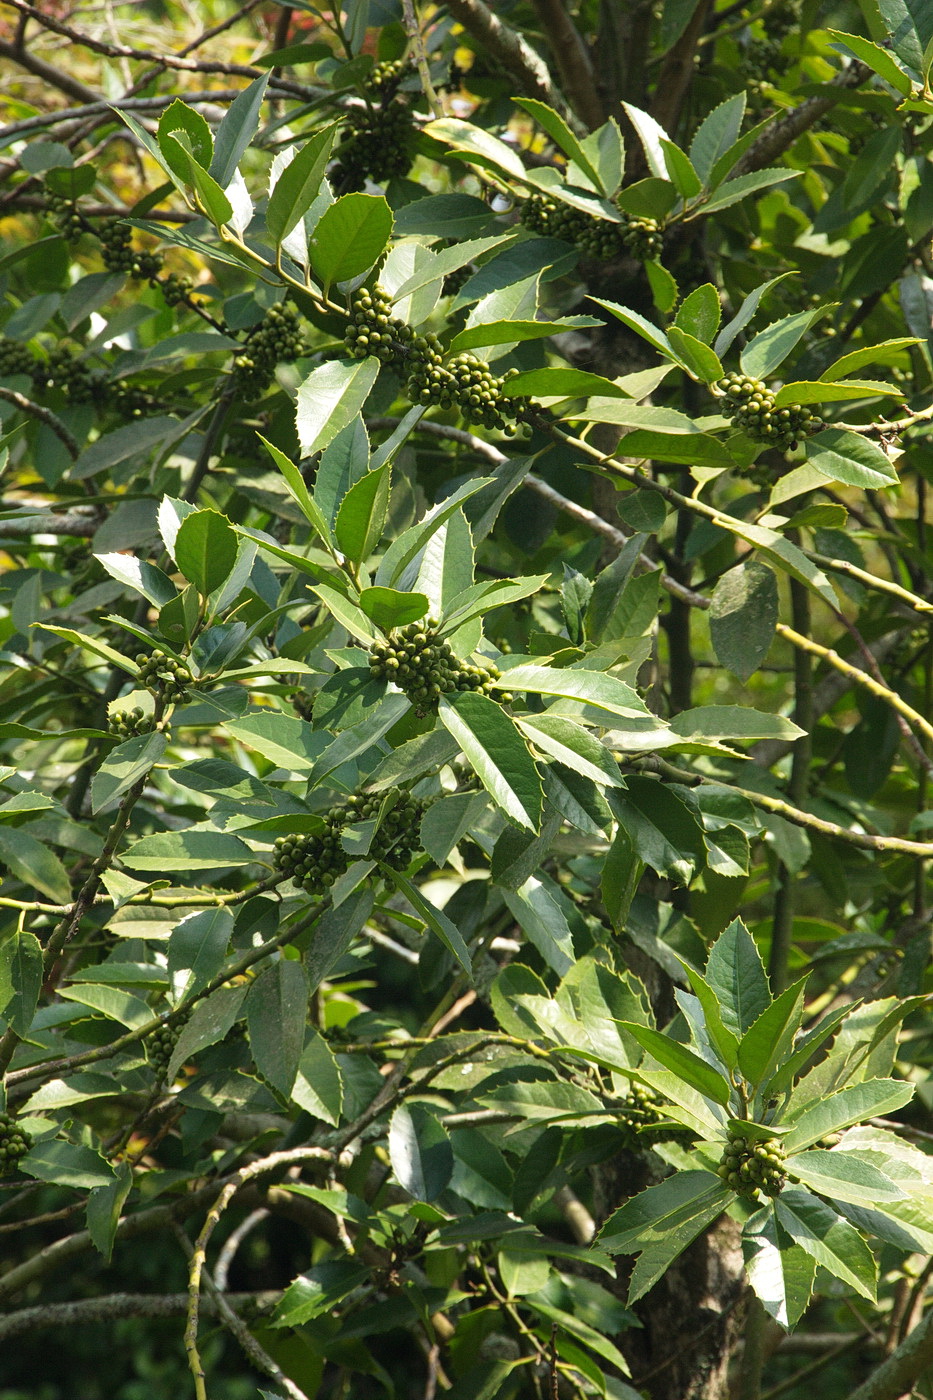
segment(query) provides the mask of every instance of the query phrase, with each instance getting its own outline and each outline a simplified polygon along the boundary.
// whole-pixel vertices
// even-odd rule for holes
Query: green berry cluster
[[[346,126],[336,153],[337,163],[332,173],[332,182],[341,193],[361,189],[367,177],[378,183],[406,175],[412,162],[414,140],[416,129],[407,105],[400,100],[384,100],[379,106],[352,107],[346,114]]]
[[[403,58],[376,63],[364,80],[363,86],[366,91],[383,99],[393,97],[411,69],[410,59]]]
[[[164,721],[156,721],[154,714],[145,712],[142,708],[137,706],[129,710],[111,712],[108,722],[108,733],[121,739],[126,739],[150,733],[157,729],[169,736],[171,727]]]
[[[276,870],[286,873],[310,895],[323,895],[348,868],[351,858],[341,843],[341,833],[348,825],[377,818],[386,795],[354,794],[344,804],[336,804],[324,814],[324,831],[316,833],[278,837],[274,845],[273,863]],[[406,869],[419,845],[419,830],[425,804],[402,789],[389,789],[392,805],[372,839],[369,858],[400,870]]]
[[[782,1191],[787,1179],[784,1150],[779,1140],[772,1138],[761,1141],[753,1141],[739,1134],[730,1132],[727,1145],[716,1173],[724,1183],[745,1199],[755,1202],[759,1190],[768,1196],[775,1197]]]
[[[190,1018],[190,1010],[176,1017],[171,1024],[163,1024],[146,1039],[147,1056],[159,1082],[164,1079],[180,1034],[184,1026]]]
[[[468,263],[446,275],[442,285],[442,293],[445,297],[454,296],[461,290],[477,270],[475,264]]]
[[[348,868],[350,857],[341,844],[340,834],[346,822],[343,806],[335,806],[324,814],[324,832],[278,837],[274,843],[273,864],[275,869],[288,874],[296,884],[312,895],[323,895]]]
[[[32,376],[35,387],[43,391],[53,388],[59,390],[72,403],[103,402],[107,396],[107,384],[101,375],[95,375],[86,364],[65,345],[57,344],[49,348],[45,361],[35,359],[32,370]]]
[[[75,201],[49,190],[46,195],[46,205],[51,221],[67,241],[75,243],[88,228],[87,222],[79,212]]]
[[[36,366],[35,357],[26,345],[4,336],[0,336],[0,378],[7,378],[19,375],[32,377]]]
[[[189,280],[170,273],[159,280],[158,284],[167,305],[172,307],[187,299],[192,290],[193,285]]]
[[[272,381],[276,365],[281,361],[293,361],[304,351],[304,341],[300,328],[298,311],[287,303],[278,303],[267,310],[262,321],[248,330],[242,350],[234,359],[234,375],[237,391],[247,398],[255,398],[265,390]]]
[[[100,242],[102,259],[107,270],[114,273],[125,273],[138,280],[155,281],[162,268],[163,262],[161,255],[135,249],[132,245],[132,231],[127,224],[117,219],[112,219],[101,224],[98,229],[98,238]]]
[[[810,435],[823,427],[823,419],[811,413],[809,407],[793,404],[777,407],[775,396],[762,381],[733,371],[718,381],[715,387],[723,398],[723,412],[752,439],[783,450],[795,449],[799,439]]]
[[[0,1176],[10,1175],[17,1169],[19,1161],[29,1151],[33,1144],[31,1136],[16,1125],[15,1119],[9,1114],[3,1112],[0,1116]]]
[[[136,660],[138,667],[138,682],[156,696],[160,696],[168,703],[181,703],[188,697],[188,689],[193,681],[192,673],[185,663],[178,661],[162,652],[155,652],[148,656],[143,653],[137,655]]]
[[[349,355],[358,359],[375,356],[385,363],[393,361],[425,363],[440,359],[438,338],[432,334],[423,336],[416,334],[408,324],[391,315],[391,297],[377,284],[371,290],[361,289],[353,295],[350,305],[350,317],[344,339]]]
[[[507,381],[519,371],[511,370],[501,377],[495,376],[487,363],[468,352],[462,352],[445,365],[437,354],[415,366],[409,379],[408,392],[413,403],[435,404],[447,410],[456,405],[467,422],[481,425],[489,430],[500,430],[510,437],[517,431],[516,422],[528,422],[530,400],[523,398],[508,398],[501,393]]]
[[[493,689],[501,674],[493,663],[485,662],[480,665],[464,662],[455,656],[447,639],[440,635],[435,620],[429,619],[394,630],[386,641],[374,641],[369,652],[370,675],[375,679],[390,680],[404,692],[421,716],[435,708],[441,695],[471,690],[480,692],[507,704],[513,697],[503,691],[492,697]]]
[[[420,846],[420,824],[426,804],[403,789],[391,788],[384,793],[373,795],[362,793],[349,796],[344,811],[346,824],[376,819],[387,795],[392,803],[370,844],[369,858],[388,865],[397,870],[406,870],[413,856]]]
[[[561,238],[576,245],[586,256],[605,260],[629,254],[644,262],[659,256],[663,245],[658,223],[654,219],[634,216],[622,211],[620,224],[603,220],[556,200],[540,195],[533,195],[523,202],[521,220],[525,227],[540,235]]]
[[[628,1145],[633,1149],[648,1146],[672,1136],[671,1132],[658,1128],[658,1124],[665,1119],[665,1106],[663,1100],[641,1085],[633,1083],[617,1111],[618,1125],[625,1133]]]

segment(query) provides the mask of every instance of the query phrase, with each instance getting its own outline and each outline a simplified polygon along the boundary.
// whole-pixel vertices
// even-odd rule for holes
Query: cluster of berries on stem
[[[97,234],[101,247],[101,256],[107,270],[114,273],[125,273],[135,279],[156,282],[163,265],[162,255],[134,248],[132,242],[132,231],[130,226],[118,219],[104,221],[98,228]]]
[[[715,387],[721,397],[722,411],[753,440],[784,450],[796,448],[799,439],[809,436],[824,426],[822,418],[811,413],[808,407],[796,404],[777,406],[775,394],[761,380],[733,371],[717,381]]]
[[[190,1018],[190,1011],[175,1016],[173,1022],[163,1024],[148,1037],[146,1043],[147,1057],[160,1083],[165,1077],[178,1039],[184,1026]]]
[[[341,193],[361,189],[368,177],[378,183],[406,175],[412,162],[414,140],[417,130],[407,103],[396,96],[409,66],[407,60],[394,60],[376,64],[362,83],[366,105],[350,107],[345,114],[346,125],[336,152],[337,162],[332,174],[332,182]]]
[[[288,874],[294,882],[311,895],[323,895],[349,867],[351,857],[340,840],[344,829],[357,823],[376,820],[383,807],[386,795],[390,798],[389,808],[372,837],[366,858],[400,870],[406,869],[419,845],[418,829],[426,804],[402,789],[390,789],[388,794],[354,794],[341,804],[336,804],[325,813],[323,831],[301,835],[290,835],[277,838],[273,852],[273,863],[276,870]]]
[[[501,674],[492,661],[476,664],[462,661],[454,654],[447,639],[441,635],[433,618],[393,630],[386,640],[373,642],[369,651],[370,674],[374,679],[390,680],[403,691],[421,717],[435,709],[442,695],[466,691],[476,691],[508,704],[512,698],[511,694],[496,689]]]
[[[627,1146],[635,1150],[666,1140],[674,1136],[678,1130],[665,1123],[664,1127],[659,1126],[666,1121],[665,1103],[662,1099],[643,1086],[633,1082],[617,1111],[618,1126],[625,1132]]]
[[[786,1184],[785,1154],[780,1140],[775,1138],[753,1141],[737,1133],[730,1132],[727,1145],[717,1170],[719,1178],[741,1197],[752,1202],[757,1200],[759,1191],[770,1197],[778,1196]]]
[[[12,1115],[0,1112],[0,1176],[11,1175],[17,1168],[20,1160],[33,1146],[31,1136],[18,1126]]]
[[[158,651],[147,656],[144,652],[137,655],[136,660],[138,667],[138,683],[157,697],[161,697],[167,703],[182,703],[187,699],[189,687],[193,684],[193,676],[187,664]]]
[[[147,734],[157,730],[169,736],[171,731],[168,722],[157,720],[155,714],[146,712],[138,706],[128,710],[119,710],[112,712],[108,720],[108,733],[122,740]]]
[[[663,244],[659,225],[653,218],[635,216],[620,210],[620,223],[602,219],[557,200],[541,195],[532,195],[523,202],[520,219],[526,228],[543,236],[559,238],[572,243],[587,257],[606,260],[627,254],[642,261],[651,261],[660,255]]]
[[[257,398],[272,382],[276,366],[280,361],[291,362],[300,356],[305,348],[297,310],[286,303],[277,303],[267,310],[262,321],[249,329],[241,350],[234,358],[234,379],[237,393],[248,399]]]

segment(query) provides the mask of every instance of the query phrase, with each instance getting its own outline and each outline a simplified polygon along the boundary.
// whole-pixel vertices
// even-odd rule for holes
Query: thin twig
[[[62,442],[74,462],[80,454],[80,448],[72,433],[56,414],[20,393],[5,386],[0,386],[0,398],[14,405],[23,412],[45,424]]]
[[[444,110],[431,79],[430,70],[423,37],[415,6],[414,0],[402,0],[404,28],[414,55],[423,92],[431,111],[435,117],[443,116]]]
[[[172,1317],[185,1315],[188,1302],[187,1294],[153,1294],[120,1293],[63,1303],[45,1303],[0,1316],[0,1340],[5,1340],[46,1327],[69,1326],[82,1327],[91,1323],[127,1317]],[[234,1306],[247,1306],[269,1309],[283,1296],[276,1289],[227,1295],[227,1301]],[[212,1296],[204,1300],[207,1310],[213,1312],[216,1306]]]
[[[189,1273],[187,1318],[185,1332],[185,1347],[195,1387],[196,1400],[207,1400],[204,1373],[197,1341],[201,1283],[204,1276],[207,1245],[223,1213],[238,1191],[250,1181],[275,1171],[280,1167],[303,1162],[332,1162],[334,1153],[319,1147],[304,1147],[270,1154],[240,1169],[225,1185],[209,1211],[192,1251]],[[305,1400],[302,1393],[298,1392],[299,1400]]]

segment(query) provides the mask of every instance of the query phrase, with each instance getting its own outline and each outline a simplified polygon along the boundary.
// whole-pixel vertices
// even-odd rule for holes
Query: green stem
[[[808,637],[811,624],[809,592],[803,584],[792,578],[790,586],[794,630],[798,634],[794,651],[795,723],[804,731],[794,744],[790,779],[788,785],[788,799],[798,808],[802,807],[806,797],[812,751],[813,701],[811,652],[799,643]],[[783,991],[788,982],[788,967],[793,928],[795,899],[795,875],[783,861],[779,867],[769,962],[769,973],[775,996]]]

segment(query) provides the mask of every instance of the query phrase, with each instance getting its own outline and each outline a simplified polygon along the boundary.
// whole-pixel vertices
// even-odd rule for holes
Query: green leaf
[[[310,725],[303,720],[274,711],[250,715],[240,720],[228,721],[224,728],[231,736],[287,771],[303,773],[310,771],[325,745],[326,738],[313,732]]]
[[[502,897],[525,936],[531,941],[547,964],[560,976],[565,975],[574,963],[573,940],[568,917],[574,910],[560,888],[543,873],[539,876],[533,874],[516,890],[501,889]]]
[[[459,930],[446,914],[431,903],[417,886],[400,872],[389,867],[384,867],[384,873],[404,895],[412,907],[458,962],[468,977],[472,978],[472,963],[468,948]]]
[[[739,1040],[735,1033],[724,1024],[715,992],[703,978],[683,959],[679,959],[683,965],[694,994],[702,1008],[704,1024],[703,1028],[712,1048],[727,1069],[731,1072],[736,1065]],[[679,1000],[685,994],[677,990],[675,994]],[[683,1001],[680,1008],[685,1009]]]
[[[59,858],[46,845],[35,838],[25,828],[2,825],[0,829],[0,859],[8,868],[11,874],[30,888],[37,890],[55,903],[68,904],[72,896],[71,883],[67,870]]]
[[[106,1263],[110,1262],[117,1227],[123,1207],[133,1184],[132,1172],[128,1162],[122,1161],[116,1165],[112,1182],[97,1186],[89,1193],[86,1210],[88,1232],[95,1247],[103,1256]]]
[[[630,395],[610,380],[596,374],[573,368],[551,367],[524,371],[507,380],[502,389],[503,396],[507,398],[530,396],[551,398],[600,396],[630,399]]]
[[[696,131],[689,149],[690,158],[698,174],[703,181],[708,181],[717,162],[735,143],[740,133],[746,105],[746,96],[744,92],[739,92],[728,98],[708,113]]]
[[[187,140],[190,153],[198,163],[207,169],[213,157],[213,140],[208,123],[198,111],[189,107],[178,98],[163,111],[157,126],[157,139],[164,158],[173,169],[171,157],[165,148],[165,136],[183,135]],[[186,172],[182,169],[175,172],[184,177]]]
[[[767,978],[756,944],[741,920],[736,919],[724,931],[710,950],[704,977],[718,999],[723,1022],[740,1038],[770,1005],[772,1000]]]
[[[769,1202],[765,1209],[759,1212],[746,1224],[742,1242],[749,1281],[765,1309],[782,1327],[789,1328],[795,1326],[809,1303],[816,1271],[816,1262],[798,1245],[791,1244],[781,1232],[775,1217],[773,1203]]]
[[[324,448],[353,421],[367,399],[379,373],[380,363],[374,356],[361,361],[331,360],[315,368],[300,385],[297,398],[296,425],[302,454],[309,455]]]
[[[897,474],[888,456],[879,446],[860,434],[853,433],[841,428],[827,428],[805,441],[805,450],[808,462],[825,477],[867,490],[874,490],[898,484]]]
[[[630,103],[623,101],[622,105],[641,142],[650,170],[655,177],[666,178],[667,170],[662,142],[669,139],[666,132],[652,116]]]
[[[343,554],[357,565],[367,560],[381,538],[387,517],[391,476],[391,464],[387,461],[384,465],[366,474],[347,491],[340,506],[335,524],[336,541]]]
[[[81,983],[61,988],[59,993],[63,998],[85,1005],[130,1029],[136,1030],[152,1021],[154,1014],[151,1008],[138,997],[117,986],[91,983]]]
[[[650,721],[646,724],[633,727],[654,729],[663,727],[633,689],[613,676],[597,671],[520,664],[504,672],[497,688],[514,692],[526,692],[576,700],[615,717],[629,721]]]
[[[362,607],[353,602],[337,589],[322,583],[315,586],[312,591],[322,600],[333,615],[349,632],[367,647],[375,640],[376,633]],[[368,597],[365,604],[370,607],[370,601]],[[368,594],[372,590],[363,590]]]
[[[425,593],[419,592],[405,592],[382,586],[375,586],[362,590],[359,601],[360,609],[385,633],[426,616],[430,607],[430,601]]]
[[[291,1094],[292,1101],[315,1118],[334,1126],[339,1122],[343,1099],[343,1085],[339,1067],[333,1052],[324,1037],[315,1029],[308,1028],[305,1045],[300,1058],[297,1074]]]
[[[717,192],[698,206],[703,215],[730,207],[748,195],[796,177],[800,172],[777,168],[766,168],[753,172],[738,176],[717,187]]]
[[[434,507],[415,525],[403,531],[386,550],[376,575],[375,584],[389,586],[397,584],[405,574],[408,567],[424,550],[431,539],[439,530],[460,508],[467,499],[488,487],[496,485],[495,478],[484,477],[467,481]]]
[[[674,324],[677,328],[701,341],[705,345],[710,346],[716,334],[721,320],[721,305],[719,295],[714,285],[706,282],[685,297],[676,314]]]
[[[871,1163],[840,1150],[812,1150],[796,1153],[791,1157],[788,1169],[792,1175],[812,1190],[825,1197],[869,1208],[905,1198],[906,1194],[890,1177]]]
[[[309,252],[312,269],[326,291],[333,283],[348,281],[367,271],[382,255],[391,236],[393,220],[392,212],[384,196],[359,193],[350,193],[340,197],[323,212],[315,227],[309,243]]]
[[[257,436],[267,450],[282,474],[292,497],[325,545],[329,545],[333,542],[329,525],[316,501],[312,498],[298,469],[284,453],[257,432]]]
[[[269,78],[268,73],[256,79],[236,97],[228,109],[217,130],[213,156],[209,164],[209,173],[223,189],[228,186],[236,173],[239,162],[256,132]]]
[[[434,1201],[447,1187],[453,1174],[454,1160],[449,1138],[439,1119],[423,1105],[402,1103],[394,1112],[389,1125],[388,1144],[390,1160],[397,1180],[410,1195],[421,1201]]]
[[[443,612],[441,620],[446,633],[460,628],[476,617],[482,617],[494,608],[506,607],[539,591],[548,580],[549,575],[529,575],[521,580],[504,579],[488,581],[472,585],[466,589],[457,590],[454,595],[453,605]]]
[[[909,75],[890,51],[863,37],[828,28],[827,34],[841,44],[882,78],[904,97],[909,97],[914,86]]]
[[[713,591],[709,612],[710,635],[717,659],[743,681],[747,681],[767,655],[773,639],[778,618],[778,596],[777,581],[772,570],[754,559],[739,563],[723,575]]]
[[[719,517],[717,523],[739,538],[751,543],[778,567],[811,589],[832,608],[836,608],[837,602],[832,586],[823,571],[814,565],[798,547],[775,531],[749,522],[740,522],[730,517]]]
[[[573,160],[592,182],[595,188],[608,195],[612,194],[613,190],[604,187],[599,172],[589,159],[584,148],[564,121],[554,109],[537,100],[523,97],[515,97],[516,103],[527,111],[551,138],[561,151]]]
[[[790,741],[800,737],[805,732],[784,716],[766,714],[743,706],[731,705],[711,705],[683,711],[670,721],[671,732],[685,739],[711,739],[734,740],[773,738]]]
[[[784,1141],[788,1152],[798,1152],[812,1145],[827,1135],[875,1117],[886,1116],[903,1106],[913,1097],[913,1085],[892,1079],[875,1079],[849,1085],[808,1107],[793,1120],[793,1129]]]
[[[155,606],[162,607],[177,596],[177,590],[168,577],[161,569],[123,553],[95,554],[98,561],[112,577],[139,593]]]
[[[92,779],[90,795],[92,812],[96,814],[102,809],[124,793],[149,771],[163,756],[167,743],[166,736],[160,732],[152,732],[133,737],[113,748]]]
[[[820,376],[820,381],[835,382],[867,365],[884,365],[901,361],[903,350],[920,343],[915,337],[899,337],[851,351],[834,361]]]
[[[823,1202],[802,1188],[786,1188],[774,1202],[775,1214],[779,1223],[792,1239],[823,1267],[848,1284],[860,1295],[874,1302],[876,1295],[877,1269],[874,1258],[858,1231]]]
[[[607,795],[615,818],[629,833],[639,858],[660,874],[670,873],[679,880],[687,882],[695,870],[705,864],[706,856],[702,830],[696,812],[670,787],[652,778],[637,776],[627,779],[626,791],[613,790]]]
[[[15,1033],[22,1038],[27,1036],[35,1014],[44,977],[42,948],[34,933],[25,929],[16,929],[5,936],[0,943],[0,1010]]]
[[[166,1073],[166,1082],[172,1083],[183,1065],[200,1050],[222,1041],[236,1022],[248,990],[246,986],[223,986],[195,1005],[188,1021],[184,1023],[176,1041]]]
[[[122,863],[132,869],[149,870],[161,873],[174,870],[201,870],[243,865],[257,859],[245,843],[234,835],[213,830],[192,829],[188,830],[158,833],[136,840],[121,857]],[[2,850],[2,833],[0,833],[0,850]]]
[[[488,132],[458,118],[441,118],[428,123],[423,129],[428,136],[452,146],[474,160],[483,168],[488,168],[525,183],[525,169],[518,155],[514,150]]]
[[[218,228],[229,222],[233,216],[233,208],[226,194],[201,164],[191,154],[184,134],[179,132],[174,134],[166,133],[160,140],[160,148],[173,173],[183,186],[194,190],[197,203],[203,211]]]
[[[830,308],[821,307],[787,316],[773,323],[750,340],[740,355],[740,366],[744,374],[759,378],[765,378],[781,365],[813,323]]]
[[[541,781],[535,763],[521,734],[513,722],[495,702],[478,693],[464,692],[451,699],[442,696],[439,709],[440,720],[460,746],[486,790],[510,821],[534,831],[538,830],[542,808]]]
[[[319,193],[335,140],[340,128],[338,122],[333,122],[314,134],[281,173],[270,195],[266,212],[266,227],[273,242],[278,246],[289,235],[303,217]]]
[[[54,1139],[38,1142],[18,1163],[20,1170],[40,1180],[81,1190],[91,1189],[110,1184],[115,1178],[114,1170],[99,1153],[86,1146]]]
[[[574,771],[588,777],[601,786],[625,786],[617,763],[607,748],[582,727],[571,720],[549,715],[529,715],[516,718],[516,724],[527,739],[544,753],[569,767]]]
[[[691,200],[702,190],[702,183],[688,156],[671,141],[661,138],[660,143],[668,175],[683,200]]]
[[[331,1259],[316,1265],[294,1280],[277,1304],[272,1326],[296,1328],[323,1314],[330,1312],[356,1289],[369,1282],[371,1273],[369,1267],[341,1259]]]
[[[36,625],[47,631],[88,651],[102,659],[110,666],[114,666],[133,675],[138,672],[138,667],[134,660],[99,640],[70,628],[65,628],[43,623]]]
[[[619,1025],[639,1043],[654,1059],[680,1077],[683,1081],[705,1097],[724,1106],[729,1103],[730,1085],[722,1075],[690,1049],[660,1032],[633,1022],[619,1021]]]
[[[760,302],[768,291],[786,277],[794,274],[787,272],[765,282],[755,289],[745,297],[733,319],[725,326],[718,336],[713,348],[721,358],[733,343],[738,335],[752,319],[757,312]]]
[[[180,522],[174,545],[175,560],[184,577],[194,585],[202,596],[206,597],[224,582],[236,563],[238,541],[236,533],[227,518],[215,510],[196,510]]]
[[[287,1099],[291,1094],[302,1054],[309,992],[308,979],[303,964],[283,957],[266,966],[249,988],[245,1002],[251,1051],[259,1073]]]
[[[731,1194],[714,1175],[705,1171],[682,1171],[629,1199],[608,1219],[598,1237],[599,1246],[609,1254],[633,1254],[642,1252],[644,1264],[632,1278],[628,1300],[630,1305],[646,1293],[674,1260],[702,1230],[720,1215],[731,1198]]]
[[[903,397],[903,391],[882,381],[849,379],[840,382],[814,381],[797,381],[783,384],[775,395],[776,407],[781,408],[793,404],[817,404],[848,401],[880,396]]]
[[[618,319],[638,334],[662,354],[678,363],[678,358],[666,336],[656,327],[639,313],[617,303],[597,297],[588,298],[602,306]]]
[[[675,325],[668,327],[668,339],[679,361],[691,375],[702,383],[710,384],[722,377],[723,367],[714,351],[700,340]]]
[[[530,320],[495,320],[471,326],[457,333],[451,341],[449,349],[451,354],[479,347],[508,344],[552,336],[571,330],[587,328],[601,324],[596,318],[584,316],[572,316],[556,321]]]
[[[207,986],[223,967],[229,941],[233,931],[233,915],[226,908],[214,908],[192,914],[182,919],[170,936],[168,947],[168,970],[172,977],[177,1000],[181,1001]]]
[[[741,1039],[738,1051],[738,1066],[754,1089],[763,1084],[781,1062],[792,1047],[803,1016],[805,987],[807,979],[803,978],[780,994],[747,1029]]]

